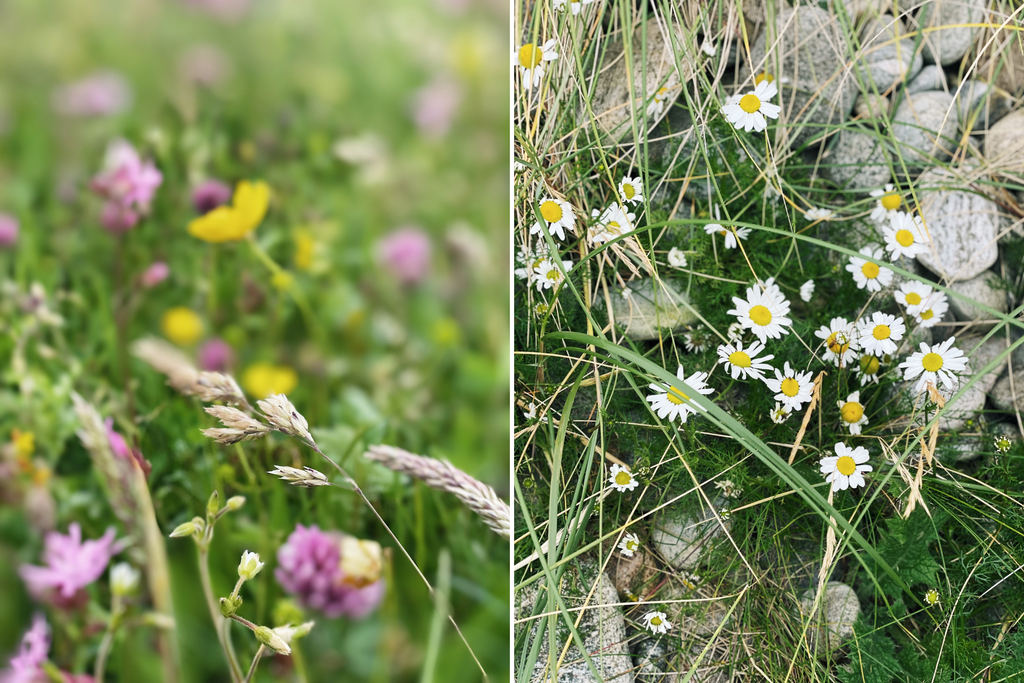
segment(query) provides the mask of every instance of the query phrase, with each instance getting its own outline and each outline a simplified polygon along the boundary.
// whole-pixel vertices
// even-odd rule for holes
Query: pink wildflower
[[[23,565],[18,570],[33,597],[40,600],[52,597],[57,603],[65,604],[73,599],[78,592],[98,579],[103,573],[115,551],[115,530],[110,527],[100,539],[82,542],[81,529],[77,523],[71,523],[68,535],[63,535],[57,532],[49,532],[45,537],[43,558],[47,566]]]
[[[448,76],[438,76],[430,83],[416,92],[414,99],[414,107],[413,118],[416,125],[425,136],[432,138],[440,138],[447,134],[461,102],[462,96],[462,90],[459,84]]]
[[[380,260],[403,284],[410,285],[418,284],[426,277],[430,263],[430,244],[427,235],[420,229],[413,227],[407,227],[392,232],[381,241],[378,246],[378,252]]]
[[[122,75],[112,71],[101,71],[69,84],[60,87],[55,90],[52,97],[53,108],[62,115],[72,117],[98,117],[115,115],[128,109],[131,104],[132,96],[131,88]]]
[[[224,22],[231,23],[239,21],[248,12],[250,4],[250,0],[183,0],[184,3],[200,11],[202,11]]]
[[[113,418],[106,418],[105,424],[108,442],[112,453],[117,457],[123,459],[128,459],[132,456],[132,451],[123,436],[113,429]]]
[[[232,196],[232,187],[216,179],[207,179],[193,189],[192,198],[193,204],[197,212],[204,215],[217,207],[228,204]]]
[[[222,372],[228,369],[232,364],[234,357],[233,349],[229,344],[222,339],[214,337],[205,342],[200,348],[198,352],[199,365],[204,370],[218,372]]]
[[[151,160],[143,161],[133,146],[122,138],[111,142],[106,153],[103,170],[91,180],[90,188],[106,200],[102,218],[104,227],[113,232],[122,232],[135,226],[139,218],[138,213],[146,214],[157,189],[162,183],[162,175]]]
[[[35,683],[48,680],[42,666],[47,661],[50,645],[50,631],[44,615],[36,613],[33,619],[32,626],[23,636],[17,654],[9,660],[8,668],[0,672],[0,683]]]
[[[9,214],[0,213],[0,247],[12,247],[16,244],[19,234],[19,222],[15,217]]]
[[[151,288],[166,280],[169,275],[169,267],[167,263],[162,261],[155,261],[143,273],[140,279],[143,286],[147,288]]]

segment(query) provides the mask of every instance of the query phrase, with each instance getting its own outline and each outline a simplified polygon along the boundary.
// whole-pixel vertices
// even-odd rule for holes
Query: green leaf
[[[888,683],[904,672],[894,655],[895,645],[891,639],[880,631],[870,631],[861,636],[859,633],[850,653],[850,668],[842,668],[837,672],[839,680],[843,683]],[[858,621],[854,632],[861,631],[862,623]]]
[[[934,520],[922,511],[916,511],[907,520],[899,516],[886,519],[886,531],[877,547],[879,553],[899,575],[907,586],[923,584],[931,587],[935,585],[940,566],[931,555],[929,545],[938,539],[936,531],[936,523],[941,523],[941,519]],[[888,595],[899,595],[900,587],[887,576],[880,575],[878,586]]]

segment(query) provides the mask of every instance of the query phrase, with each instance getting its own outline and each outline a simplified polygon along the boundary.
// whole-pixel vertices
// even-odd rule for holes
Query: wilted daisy
[[[864,406],[860,402],[859,391],[855,391],[849,395],[845,401],[838,401],[837,405],[840,410],[841,421],[845,426],[849,428],[851,434],[857,435],[861,434],[862,427],[868,423],[868,419],[866,418]]]
[[[920,350],[914,353],[897,367],[905,370],[904,381],[910,381],[919,378],[914,391],[920,392],[925,389],[926,383],[930,383],[937,388],[940,382],[948,390],[952,390],[954,386],[955,373],[963,371],[967,365],[967,359],[961,350],[952,347],[956,337],[951,337],[942,343],[930,346],[922,342],[919,346]]]
[[[994,439],[993,445],[997,453],[1002,454],[1006,453],[1012,447],[1012,442],[1010,438],[1004,435],[997,435]]]
[[[678,389],[659,383],[653,383],[648,386],[656,392],[646,398],[659,418],[673,421],[678,417],[681,423],[685,423],[689,413],[696,414],[699,408],[696,404],[692,402],[690,397]],[[706,385],[708,374],[704,372],[695,372],[687,379],[684,375],[683,367],[679,365],[676,376],[680,381],[684,382],[694,391],[703,395],[710,395],[714,390]]]
[[[802,301],[807,302],[811,300],[815,288],[815,284],[813,280],[808,280],[800,287],[799,294]]]
[[[731,227],[727,228],[716,222],[707,224],[704,227],[706,233],[710,235],[718,234],[724,238],[724,245],[726,249],[733,249],[738,247],[738,240],[745,240],[749,235],[752,229],[746,228],[739,228]],[[719,207],[716,205],[714,208],[715,217],[716,221],[721,220]]]
[[[893,273],[890,269],[880,266],[875,263],[856,257],[850,257],[850,263],[846,266],[846,270],[852,273],[855,281],[859,289],[866,289],[870,292],[880,291],[884,286],[888,286],[892,279]],[[881,247],[874,248],[864,247],[858,252],[873,259],[879,260],[883,258],[884,253]]]
[[[583,7],[583,5],[590,4],[595,0],[553,0],[553,6],[555,10],[562,10],[567,5],[570,7],[571,11],[574,16],[579,14]]]
[[[805,220],[813,222],[816,221],[829,221],[834,214],[833,210],[812,207],[806,210],[804,214]]]
[[[735,483],[730,480],[715,481],[715,487],[721,491],[726,498],[739,498],[742,494],[742,489],[736,487]]]
[[[927,244],[928,238],[921,218],[902,212],[893,212],[889,219],[889,223],[882,228],[883,235],[885,242],[885,248],[890,254],[891,261],[895,262],[901,257],[913,258],[928,250]]]
[[[638,548],[640,544],[638,536],[634,533],[627,533],[621,540],[618,546],[623,556],[632,557]]]
[[[538,87],[544,74],[544,63],[557,59],[559,54],[555,51],[556,39],[551,39],[539,47],[532,43],[524,44],[513,56],[513,64],[519,67],[524,88]]]
[[[915,281],[908,281],[900,284],[899,288],[894,293],[894,297],[898,303],[906,307],[908,315],[915,315],[925,301],[934,291],[932,287],[924,283]]]
[[[924,596],[925,603],[929,606],[933,606],[939,603],[940,599],[939,593],[936,589],[932,588],[927,590]]]
[[[776,402],[774,408],[770,410],[769,415],[770,419],[776,424],[782,424],[787,420],[791,413],[791,411],[785,406],[778,402]]]
[[[549,251],[546,245],[541,238],[535,248],[532,248],[528,245],[518,248],[516,256],[516,264],[522,266],[514,270],[514,274],[517,278],[532,281],[535,275],[535,268],[544,260],[548,257]]]
[[[947,311],[949,306],[947,296],[941,292],[934,292],[918,307],[915,313],[915,321],[922,327],[926,328],[931,327],[938,323]]]
[[[732,298],[735,308],[727,311],[728,314],[736,316],[740,324],[746,329],[750,329],[763,344],[768,338],[777,339],[787,333],[786,328],[791,325],[791,321],[787,316],[791,305],[780,292],[772,277],[766,280],[763,291],[757,284],[746,289],[746,301],[737,297]]]
[[[524,419],[529,420],[535,419],[537,415],[537,407],[534,402],[530,402],[523,411]]]
[[[538,291],[550,289],[558,289],[565,280],[565,274],[573,267],[573,261],[562,261],[562,270],[557,266],[555,262],[549,259],[544,259],[534,268],[534,277]]]
[[[643,201],[643,193],[642,180],[639,176],[635,178],[624,177],[619,186],[619,193],[623,202],[637,203]]]
[[[754,91],[744,94],[737,100],[732,99],[722,108],[722,112],[734,127],[748,132],[752,130],[760,132],[766,129],[767,125],[766,117],[775,119],[779,117],[780,107],[767,101],[777,95],[778,91],[774,83],[766,79],[755,87]]]
[[[877,202],[875,207],[869,217],[877,223],[883,223],[889,220],[889,218],[897,212],[902,203],[902,197],[894,188],[893,184],[886,184],[884,190],[875,190],[870,193],[870,196],[876,198]]]
[[[588,230],[588,238],[592,244],[600,244],[614,239],[633,230],[635,215],[631,213],[626,213],[620,204],[616,202],[610,205],[601,212],[594,208],[592,215],[597,222]]]
[[[684,252],[675,247],[673,247],[669,252],[667,256],[668,265],[678,268],[686,268],[688,264]]]
[[[827,362],[831,362],[838,367],[846,367],[856,359],[856,352],[859,348],[858,335],[854,324],[841,317],[831,319],[829,326],[822,326],[814,335],[824,341],[823,359]]]
[[[661,634],[665,633],[672,628],[672,624],[667,619],[667,615],[663,612],[654,611],[645,614],[643,618],[645,627],[653,633],[657,634]]]
[[[665,87],[661,87],[655,93],[652,100],[648,106],[646,112],[649,117],[657,117],[661,115],[665,108],[669,93],[669,89]]]
[[[726,338],[731,342],[741,339],[743,335],[743,326],[738,322],[734,322],[727,327],[726,334]]]
[[[803,404],[811,402],[813,383],[811,372],[800,373],[791,367],[786,360],[782,373],[775,367],[775,379],[765,377],[763,380],[770,390],[776,393],[774,398],[790,410],[795,412],[800,410]]]
[[[824,458],[820,462],[820,472],[826,475],[826,481],[832,483],[832,491],[838,491],[865,486],[866,483],[863,474],[873,470],[872,466],[864,464],[868,461],[869,457],[868,451],[863,447],[850,448],[844,443],[836,443],[834,449],[836,455]]]
[[[613,488],[621,492],[626,491],[631,491],[639,486],[639,482],[633,475],[633,474],[618,464],[613,464],[610,469],[610,477],[609,482]]]
[[[871,318],[863,320],[859,324],[860,337],[859,342],[864,352],[879,356],[896,353],[897,348],[896,342],[901,340],[906,330],[903,320],[895,316],[876,311]]]
[[[866,353],[861,355],[854,367],[854,372],[859,378],[862,387],[870,383],[879,383],[881,362],[878,356]]]
[[[744,351],[742,342],[738,342],[718,346],[719,363],[723,364],[729,371],[733,379],[743,378],[763,379],[764,371],[774,369],[767,361],[772,360],[775,356],[769,355],[758,358],[758,354],[765,348],[763,343],[754,342]]]
[[[534,312],[537,317],[542,318],[548,314],[550,310],[550,306],[545,302],[539,302],[534,305]]]
[[[540,202],[540,213],[547,225],[549,231],[553,237],[557,236],[562,240],[566,239],[564,230],[575,233],[575,218],[573,208],[568,202],[547,197]],[[540,234],[542,229],[541,221],[537,221],[530,229],[530,234]]]
[[[694,329],[689,327],[684,334],[684,346],[689,353],[701,353],[706,349],[708,342],[708,336],[701,327]]]

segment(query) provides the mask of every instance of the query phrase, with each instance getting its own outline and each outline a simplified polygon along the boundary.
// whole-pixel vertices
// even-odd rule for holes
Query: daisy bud
[[[246,502],[246,498],[243,496],[233,496],[226,502],[225,509],[228,511],[235,511],[241,508],[244,504]]]
[[[284,481],[300,487],[306,487],[329,486],[330,483],[324,474],[314,469],[307,467],[300,469],[279,465],[273,470],[267,473],[280,477]]]
[[[264,565],[264,563],[260,561],[258,553],[246,551],[242,555],[238,570],[239,577],[245,580],[251,580],[257,575]]]
[[[177,527],[171,532],[170,537],[175,538],[194,535],[197,531],[196,526],[192,521],[183,523]]]
[[[286,641],[271,628],[264,626],[258,626],[254,632],[258,641],[262,644],[272,649],[279,654],[290,655],[291,649]]]
[[[315,443],[308,429],[308,423],[284,394],[276,394],[258,402],[257,405],[273,428],[284,433],[305,441],[311,444]]]
[[[237,613],[243,602],[241,596],[233,596],[235,597],[220,598],[219,604],[221,613],[226,619]]]
[[[139,572],[127,563],[122,562],[115,565],[111,568],[110,575],[111,590],[114,595],[123,596],[133,593],[138,586],[140,576]]]

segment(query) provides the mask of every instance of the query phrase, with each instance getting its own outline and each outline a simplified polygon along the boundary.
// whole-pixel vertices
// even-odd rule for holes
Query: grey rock
[[[984,154],[993,171],[1005,174],[1019,176],[1024,175],[1024,108],[1005,116],[991,127],[985,136],[984,145]]]
[[[928,91],[946,91],[946,79],[945,74],[941,66],[935,65],[929,65],[922,68],[915,78],[907,85],[905,92],[911,94]]]
[[[979,346],[983,337],[977,336],[958,337],[954,345],[970,357],[968,361],[972,374],[980,373],[988,364],[1003,355],[1008,347],[1005,335],[995,334]],[[1007,367],[1008,357],[1003,357],[992,370],[977,382],[987,392],[991,390]]]
[[[979,23],[984,20],[986,0],[931,0],[923,3],[918,0],[900,0],[900,9],[907,10],[916,7],[922,7],[916,19],[916,29],[938,28],[924,34],[923,49],[926,62],[944,65],[950,65],[959,61],[971,47],[979,27],[968,25]]]
[[[1004,375],[998,380],[989,392],[989,397],[992,403],[998,410],[1008,412],[1024,411],[1024,365],[1017,363],[1015,358],[1013,373]]]
[[[888,115],[890,104],[889,98],[883,95],[876,95],[872,93],[862,93],[857,96],[854,107],[854,115],[859,118],[864,119],[875,119],[884,120]]]
[[[655,637],[642,637],[635,641],[632,647],[634,661],[636,668],[634,679],[636,683],[666,683],[677,680],[675,674],[666,674],[668,649],[663,638]]]
[[[935,91],[925,91],[906,96],[898,105],[893,118],[892,131],[894,138],[899,144],[902,155],[907,164],[913,166],[920,166],[948,160],[956,147],[957,111],[952,107],[953,97],[945,92]]]
[[[981,81],[971,79],[963,82],[956,97],[961,130],[977,132],[987,130],[992,126],[1011,112],[1015,102],[1014,98],[1006,91]]]
[[[654,577],[657,573],[657,567],[654,558],[642,545],[631,557],[626,557],[616,550],[612,549],[613,555],[609,562],[608,571],[618,592],[622,597],[631,594],[639,596],[644,592],[644,588]]]
[[[997,239],[1002,221],[997,205],[986,197],[957,189],[965,185],[954,172],[943,169],[932,169],[918,179],[918,191],[921,198],[921,213],[932,240],[929,250],[917,256],[918,261],[935,274],[948,279],[967,280],[979,276],[995,263],[998,257]]]
[[[829,150],[824,153],[820,174],[842,188],[854,190],[872,189],[882,187],[892,179],[889,154],[884,142],[875,133],[852,128],[842,130],[836,137]]]
[[[780,123],[788,127],[789,145],[794,148],[822,134],[826,124],[834,126],[843,122],[852,109],[856,95],[856,80],[846,73],[848,43],[837,21],[825,10],[814,6],[805,5],[794,8],[780,10],[751,47],[752,64],[772,74],[779,89]],[[767,55],[766,46],[771,46],[771,53]]]
[[[642,278],[627,283],[626,291],[629,295],[612,295],[612,313],[617,324],[623,327],[627,337],[634,340],[651,340],[678,330],[698,320],[690,305],[688,296],[677,288],[672,281],[665,279],[656,284],[654,278]]]
[[[659,515],[652,531],[651,537],[655,548],[667,562],[678,569],[689,571],[697,567],[708,552],[725,539],[723,532],[723,523],[727,530],[732,525],[727,518],[720,523],[709,508],[695,515],[668,509]],[[725,507],[725,498],[720,498],[713,501],[716,508],[720,510]]]
[[[867,92],[874,92],[875,87],[881,94],[894,86],[912,80],[923,67],[923,56],[915,50],[914,40],[900,37],[906,35],[906,29],[902,21],[889,14],[883,14],[866,23],[860,34],[862,55],[857,64],[858,71]]]
[[[860,613],[861,609],[858,597],[852,588],[840,582],[830,581],[826,585],[817,609],[814,609],[814,598],[817,592],[816,588],[808,590],[802,595],[800,603],[801,614],[804,619],[811,617],[812,625],[808,631],[808,639],[811,650],[823,656],[842,645],[845,640],[854,635],[853,625]]]
[[[966,435],[954,440],[945,440],[940,437],[936,449],[935,455],[941,462],[950,463],[960,463],[973,461],[987,453],[992,451],[991,440],[985,437],[970,435]]]
[[[1006,292],[994,286],[995,275],[987,271],[974,278],[954,282],[949,285],[951,290],[998,311],[1004,313],[1008,312]],[[992,315],[969,303],[953,297],[949,297],[950,306],[958,320],[965,321],[992,319]],[[977,329],[990,329],[994,324],[977,325]]]

